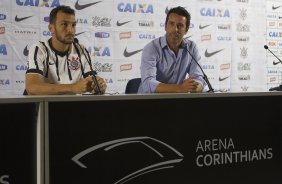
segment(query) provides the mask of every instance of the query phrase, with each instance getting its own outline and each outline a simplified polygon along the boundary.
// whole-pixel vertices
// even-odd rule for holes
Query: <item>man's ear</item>
[[[54,25],[53,24],[49,24],[48,27],[49,30],[53,35],[54,31]]]

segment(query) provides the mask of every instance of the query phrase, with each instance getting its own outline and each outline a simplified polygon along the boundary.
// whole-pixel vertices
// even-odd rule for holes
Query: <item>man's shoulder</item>
[[[161,45],[161,37],[157,37],[159,38],[156,38],[152,40],[145,45],[145,47],[150,47],[148,48],[155,47],[160,47]]]
[[[48,41],[42,40],[44,41],[38,41],[32,44],[31,47],[36,47],[43,48],[43,47],[48,45]]]
[[[48,41],[38,41],[34,42],[34,43],[30,45],[29,51],[31,52],[35,52],[37,48],[38,50],[39,48],[39,52],[47,52],[45,51],[49,49]]]

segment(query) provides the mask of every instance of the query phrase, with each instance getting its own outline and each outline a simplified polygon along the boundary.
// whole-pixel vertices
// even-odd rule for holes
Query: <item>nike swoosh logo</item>
[[[84,32],[76,33],[75,36],[77,36],[81,34],[85,33],[85,30]]]
[[[127,51],[127,48],[125,48],[124,53],[124,57],[131,57],[131,56],[136,54],[142,51],[143,49],[138,50],[130,52]]]
[[[82,5],[81,5],[77,2],[80,0],[77,0],[75,4],[75,9],[77,10],[81,10],[94,5],[101,2],[103,1],[99,1],[95,2]]]
[[[49,60],[49,65],[54,65],[55,63],[54,62],[50,62]]]
[[[120,23],[118,20],[116,24],[117,26],[121,26],[130,22],[132,21],[128,21]]]
[[[207,48],[205,52],[205,57],[210,57],[224,50],[224,49],[219,50],[214,52],[209,53],[207,50]]]
[[[222,77],[224,78],[219,77],[219,81],[223,81],[229,78],[231,76],[226,76],[228,77]]]
[[[19,22],[32,17],[34,16],[30,16],[19,18],[18,18],[16,14],[15,21],[18,22]]]
[[[276,65],[280,63],[281,62],[277,62],[273,61],[273,65]]]
[[[204,26],[200,25],[199,24],[199,29],[203,29],[207,27],[211,26],[211,24],[207,25]]]
[[[28,47],[26,46],[23,52],[24,56],[28,56],[29,52],[30,51],[26,48]]]
[[[275,10],[281,7],[282,6],[276,6],[276,8],[273,4],[272,9],[273,10]]]

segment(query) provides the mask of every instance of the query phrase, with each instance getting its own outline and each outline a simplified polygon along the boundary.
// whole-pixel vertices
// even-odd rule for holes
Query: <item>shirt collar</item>
[[[166,39],[166,35],[165,35],[161,37],[160,40],[160,44],[162,49],[166,47],[168,47],[167,40]]]
[[[48,41],[49,45],[51,49],[52,50],[58,55],[62,57],[66,56],[68,54],[69,50],[65,51],[66,52],[61,52],[57,50],[53,47],[51,37]]]

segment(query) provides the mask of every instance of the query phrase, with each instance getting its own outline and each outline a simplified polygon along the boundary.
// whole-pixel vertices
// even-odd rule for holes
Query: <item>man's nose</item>
[[[179,25],[175,25],[174,28],[175,32],[180,33],[181,27]]]
[[[175,25],[175,28],[174,28],[177,33],[179,29],[177,25]]]
[[[75,31],[75,27],[74,27],[71,25],[70,24],[67,28],[67,32],[70,33],[74,33]]]

